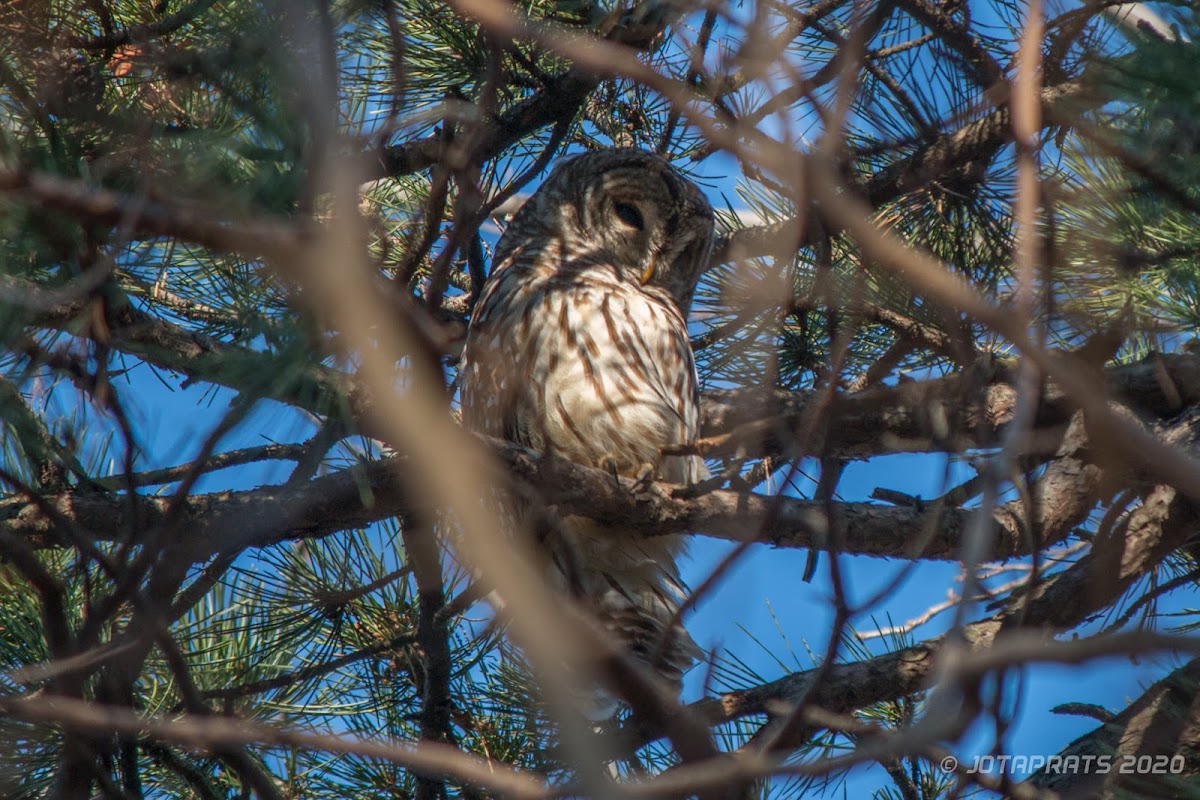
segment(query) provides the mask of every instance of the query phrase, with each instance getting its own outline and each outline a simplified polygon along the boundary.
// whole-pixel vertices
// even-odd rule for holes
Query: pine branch
[[[198,465],[200,472],[206,473],[267,460],[300,460],[309,450],[309,443],[294,444],[270,444],[213,454]],[[110,491],[123,489],[127,480],[135,486],[149,486],[173,483],[194,472],[197,468],[196,464],[190,463],[166,468],[135,473],[130,476],[115,476],[96,479],[94,484]]]
[[[983,117],[935,139],[910,156],[898,160],[852,188],[876,210],[908,193],[924,188],[932,181],[952,181],[957,176],[982,175],[986,166],[1012,139],[1012,128],[1006,103]],[[801,247],[810,241],[809,228],[801,227],[805,214],[770,224],[740,229],[730,234],[719,243],[710,262],[710,269],[731,261],[769,255],[779,249],[781,237],[791,237],[786,242],[788,247]],[[1090,86],[1081,81],[1070,81],[1041,90],[1043,117],[1057,125],[1066,125],[1084,111],[1097,107],[1102,100]],[[842,229],[834,220],[829,220],[831,233]]]
[[[831,455],[856,459],[892,452],[920,452],[993,447],[1016,399],[1005,365],[998,364],[942,379],[876,387],[840,398],[837,443],[827,443]],[[290,371],[286,382],[274,381],[278,356],[226,343],[126,307],[112,311],[109,326],[112,346],[162,367],[254,395],[260,394],[322,415],[337,406],[336,398],[344,398],[362,431],[370,431],[373,402],[365,385],[352,375],[317,364]],[[703,394],[703,435],[708,438],[735,433],[711,452],[732,452],[740,448],[761,455],[780,455],[795,437],[789,432],[805,428],[817,391],[807,390],[789,392],[750,390],[710,390]],[[1121,402],[1156,415],[1169,414],[1200,399],[1200,357],[1179,354],[1155,355],[1137,364],[1114,367],[1105,372],[1107,389]],[[1060,387],[1050,382],[1039,406],[1038,425],[1046,428],[1067,423],[1073,407]],[[70,330],[83,307],[73,304],[58,308],[38,321],[57,330]],[[954,435],[938,441],[929,413],[943,414]],[[759,427],[738,431],[739,426],[752,422]]]
[[[829,441],[814,441],[812,450],[850,458],[867,458],[891,452],[945,452],[995,447],[1016,406],[1017,396],[1011,364],[992,360],[947,377],[922,381],[905,381],[893,386],[878,386],[839,396],[835,415],[827,421]],[[822,390],[785,391],[756,389],[710,390],[702,394],[705,454],[781,455],[790,453],[798,433],[811,427],[814,415],[826,413],[819,402]],[[1183,354],[1154,354],[1140,362],[1110,367],[1103,372],[1103,390],[1114,400],[1150,417],[1167,417],[1200,400],[1200,357]],[[1059,435],[1077,407],[1060,384],[1051,380],[1044,385],[1036,414],[1037,434],[1025,452],[1054,452],[1060,446]]]
[[[798,672],[751,688],[729,692],[692,705],[713,724],[758,714],[774,715],[803,696],[825,711],[847,713],[866,706],[912,694],[923,689],[939,664],[939,653],[951,644],[965,643],[968,654],[988,654],[989,664],[1003,663],[1004,636],[1013,629],[1066,631],[1104,609],[1191,538],[1198,519],[1191,505],[1171,487],[1159,486],[1152,490],[1134,515],[1124,540],[1120,542],[1119,566],[1114,573],[1102,559],[1091,553],[1063,571],[1042,579],[1031,594],[993,616],[972,622],[956,637],[953,632],[875,658],[832,666],[827,679],[817,686],[810,683],[817,670]],[[1196,420],[1192,417],[1175,426],[1175,432],[1192,434]],[[799,731],[788,745],[794,747],[815,732],[811,726]],[[628,731],[626,740],[641,745],[648,739],[635,731]],[[1029,654],[1023,654],[1016,661],[1026,660]]]
[[[826,519],[825,504],[783,496],[717,490],[693,498],[685,488],[655,483],[647,492],[626,478],[615,483],[610,474],[559,459],[544,459],[516,445],[490,440],[495,452],[514,476],[563,515],[577,513],[628,526],[650,536],[687,532],[735,541],[753,541],[785,548],[828,548],[830,525],[839,530],[842,552],[865,555],[937,559],[956,559],[962,538],[974,512],[968,509],[881,506],[869,503],[834,503],[832,519]],[[408,517],[423,510],[413,503],[414,467],[403,459],[390,458],[314,479],[305,483],[190,496],[179,501],[176,556],[200,563],[219,552],[232,552],[302,538],[320,538],[344,529],[364,527],[392,516]],[[999,508],[994,516],[999,530],[988,558],[1000,560],[1060,541],[1095,503],[1099,472],[1075,461],[1074,451],[1085,449],[1083,443],[1075,441],[1063,454],[1062,481],[1050,470],[1037,520],[1027,520],[1019,501]],[[99,541],[112,540],[130,521],[130,500],[122,495],[68,492],[43,499],[63,517]],[[39,549],[71,543],[61,538],[57,522],[43,515],[38,505],[18,497],[0,503],[0,530]],[[141,496],[135,511],[145,527],[161,525],[170,512],[171,499]],[[1036,543],[1029,534],[1030,529],[1040,532]]]
[[[1131,796],[1150,797],[1184,796],[1200,772],[1200,706],[1197,702],[1200,691],[1200,659],[1193,659],[1150,687],[1123,710],[1061,750],[1058,756],[1098,765],[1096,769],[1040,769],[1027,781],[1031,785],[1072,796],[1108,796],[1109,792],[1127,793]],[[1109,765],[1108,769],[1099,769],[1101,760]],[[1138,765],[1150,765],[1149,770]]]
[[[0,192],[19,195],[22,200],[69,213],[88,223],[116,226],[126,226],[145,237],[173,236],[222,252],[236,252],[248,257],[269,257],[284,261],[297,257],[304,246],[307,233],[302,227],[270,217],[247,221],[227,218],[216,210],[174,205],[141,197],[132,197],[110,190],[97,188],[84,181],[0,163]]]
[[[217,0],[195,0],[180,10],[153,21],[93,37],[71,37],[70,46],[84,49],[105,50],[115,49],[123,45],[145,42],[175,32],[195,21],[216,4]]]
[[[172,719],[141,715],[129,709],[101,705],[53,695],[39,695],[19,698],[0,697],[0,715],[30,723],[101,736],[115,734],[174,743],[189,749],[200,751],[257,745],[271,747],[300,748],[386,760],[404,766],[420,774],[450,777],[461,782],[489,789],[505,797],[541,800],[548,792],[540,782],[495,760],[477,757],[447,745],[364,740],[347,736],[324,735],[277,728],[247,719],[186,715]]]
[[[478,145],[477,153],[484,161],[495,158],[518,142],[544,128],[569,122],[576,116],[583,102],[601,81],[599,77],[586,71],[571,69],[549,79],[538,93],[501,114],[489,124],[487,138]],[[385,147],[377,159],[378,168],[369,178],[397,177],[426,170],[443,163],[451,146],[443,136],[436,135],[401,144]]]
[[[492,160],[522,140],[547,127],[566,125],[576,117],[586,100],[601,82],[603,74],[585,66],[572,68],[546,79],[544,85],[533,95],[487,122],[487,136],[475,146],[475,156],[484,162]],[[371,178],[396,177],[426,170],[446,162],[452,146],[439,134],[417,140],[385,147],[378,158],[379,170]],[[588,48],[586,41],[613,46],[627,45],[631,50],[645,47],[663,32],[669,19],[664,16],[653,16],[649,25],[643,23],[637,15],[630,14],[622,17],[603,38],[581,37],[580,48]]]
[[[898,5],[933,33],[952,51],[960,57],[959,66],[985,93],[999,88],[1004,89],[1005,71],[970,28],[969,24],[961,24],[953,19],[943,8],[925,0],[896,0]]]
[[[289,686],[329,674],[357,662],[378,656],[415,643],[415,637],[404,633],[389,640],[365,646],[349,653],[268,678],[243,684],[207,690],[201,693],[202,698],[226,700],[250,696]]]
[[[405,552],[417,584],[419,608],[416,641],[421,653],[422,670],[421,693],[421,738],[425,741],[454,743],[451,721],[454,705],[450,682],[453,663],[447,619],[440,613],[445,605],[445,587],[438,544],[435,532],[431,526],[419,526],[415,528],[405,527],[402,532]],[[415,800],[437,800],[446,794],[445,782],[438,777],[419,777]]]
[[[741,542],[749,538],[782,547],[821,547],[826,521],[820,504],[791,498],[718,490],[698,497],[672,496],[673,488],[665,485],[639,495],[629,483],[615,484],[609,475],[561,460],[543,460],[517,446],[495,442],[495,448],[514,476],[532,485],[546,501],[562,510],[624,521],[652,536],[688,530]],[[391,458],[296,485],[183,497],[179,519],[190,558],[201,562],[214,553],[268,545],[288,539],[323,536],[414,511],[408,492],[408,464]],[[1043,519],[1027,521],[1017,502],[995,514],[1001,532],[988,557],[997,559],[1031,551],[1030,531],[1039,531],[1041,546],[1062,539],[1075,519],[1095,502],[1099,472],[1089,465],[1088,449],[1079,421],[1054,437],[1059,455],[1038,482]],[[890,556],[916,555],[906,543],[928,541],[921,553],[924,558],[954,558],[969,512],[960,509],[906,508],[844,503],[830,522],[844,530],[844,552]],[[1200,395],[1200,356],[1164,356],[1108,370],[1109,381],[1132,406],[1165,416]],[[68,492],[43,497],[63,518],[102,542],[129,528],[130,497],[92,492]],[[908,393],[958,389],[958,377],[878,388],[856,413],[851,400],[842,411],[838,428],[845,432],[858,422],[879,437],[881,430],[902,431],[891,410],[904,419]],[[23,497],[0,502],[1,529],[38,547],[61,546],[75,540],[62,538],[59,522]],[[1052,385],[1046,387],[1039,424],[1058,427],[1068,422],[1071,408],[1064,395]],[[1013,386],[997,382],[995,395],[984,404],[999,431],[1011,410]],[[171,501],[139,496],[136,511],[144,525],[162,524]],[[720,399],[729,404],[708,417],[720,421],[720,414],[763,414],[763,409],[725,393]],[[760,397],[777,410],[797,400],[791,392]],[[760,531],[761,521],[777,513],[772,530]],[[886,425],[875,424],[881,410],[888,410]],[[928,396],[910,408],[929,408]],[[369,489],[370,505],[363,503],[363,488]],[[958,394],[940,395],[948,405]],[[803,421],[802,410],[788,409]]]

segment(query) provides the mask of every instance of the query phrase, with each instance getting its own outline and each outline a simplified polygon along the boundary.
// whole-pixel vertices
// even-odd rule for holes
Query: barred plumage
[[[695,482],[705,475],[699,457],[661,457],[660,448],[695,440],[699,426],[698,387],[685,318],[695,286],[713,244],[713,212],[700,191],[659,157],[642,151],[619,149],[579,155],[559,165],[518,213],[498,244],[492,272],[472,317],[462,368],[462,415],[468,428],[591,466],[610,468],[632,478],[651,465],[657,478],[677,483]],[[576,587],[605,625],[641,660],[649,662],[683,596],[676,559],[684,547],[681,536],[650,537],[596,520],[571,517],[544,547],[550,574],[561,588]],[[699,651],[681,626],[668,635],[660,660],[651,666],[676,689]]]

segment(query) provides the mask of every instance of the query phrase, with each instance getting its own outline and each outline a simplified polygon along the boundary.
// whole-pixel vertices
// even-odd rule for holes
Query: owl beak
[[[640,283],[643,287],[651,281],[655,272],[655,264],[653,260],[647,265],[640,279]]]

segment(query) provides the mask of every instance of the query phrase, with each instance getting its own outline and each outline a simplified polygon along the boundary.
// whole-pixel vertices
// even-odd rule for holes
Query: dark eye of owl
[[[640,231],[644,229],[644,220],[639,210],[635,207],[629,204],[623,203],[614,203],[614,213],[623,223]]]

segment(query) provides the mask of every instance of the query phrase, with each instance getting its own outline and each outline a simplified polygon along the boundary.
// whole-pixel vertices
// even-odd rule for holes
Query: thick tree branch
[[[1008,630],[1037,627],[1065,632],[1111,604],[1136,582],[1157,567],[1165,557],[1194,538],[1198,519],[1194,507],[1172,487],[1160,486],[1151,491],[1132,515],[1124,537],[1114,543],[1116,555],[1090,553],[1068,568],[1044,579],[1027,598],[988,618],[967,625],[961,635],[970,652],[979,653],[1001,645]],[[922,690],[933,676],[939,653],[951,640],[947,634],[904,649],[867,660],[835,665],[820,684],[810,686],[818,669],[800,672],[748,689],[730,692],[694,705],[714,724],[754,714],[776,714],[801,698],[828,711],[843,713]],[[1169,430],[1167,436],[1193,448],[1197,422],[1194,414]],[[809,736],[811,730],[798,732]]]
[[[834,504],[832,520],[826,516],[826,504],[787,497],[718,490],[691,498],[678,487],[658,483],[649,491],[635,491],[633,481],[614,482],[609,474],[559,459],[545,459],[516,445],[493,441],[496,452],[514,477],[528,485],[561,514],[585,514],[638,529],[647,537],[688,531],[737,542],[749,540],[784,548],[827,548],[831,525],[844,553],[907,558],[954,559],[974,511],[967,509],[898,507],[859,503]],[[193,561],[203,561],[216,553],[270,545],[295,538],[316,538],[423,510],[411,496],[412,466],[401,458],[391,458],[318,478],[299,485],[272,486],[246,491],[196,495],[183,499],[173,536],[177,549]],[[1097,473],[1080,466],[1071,468],[1068,488],[1038,504],[1042,517],[1028,522],[1018,502],[999,508],[994,515],[998,531],[989,558],[998,560],[1027,553],[1035,541],[1026,531],[1038,530],[1037,547],[1063,539],[1093,505]],[[40,499],[77,528],[101,541],[115,541],[131,522],[129,498],[116,493],[68,492]],[[72,542],[36,504],[16,496],[0,503],[0,530],[40,548],[68,545]],[[137,513],[142,525],[157,526],[168,519],[170,498],[138,497]]]
[[[145,737],[202,751],[258,744],[266,747],[299,748],[361,756],[400,764],[422,775],[447,776],[457,781],[490,789],[505,797],[538,799],[546,797],[547,789],[527,774],[517,771],[498,761],[469,754],[449,745],[434,743],[392,743],[282,729],[251,720],[211,716],[186,715],[173,719],[142,716],[132,710],[115,706],[104,706],[64,697],[42,695],[24,698],[0,697],[0,715],[25,722],[100,735],[120,734],[131,737]]]
[[[285,260],[295,257],[307,238],[306,231],[299,225],[276,218],[261,218],[253,220],[231,219],[213,209],[168,204],[146,198],[133,197],[109,190],[95,187],[83,181],[0,163],[0,192],[19,194],[21,200],[66,212],[92,223],[128,226],[142,236],[172,236],[223,252],[236,252],[248,257],[268,257]]]
[[[398,474],[396,459],[372,464],[364,470],[349,469],[296,485],[265,487],[253,490],[195,495],[185,498],[139,496],[136,514],[141,525],[149,529],[175,518],[169,545],[177,556],[197,563],[223,551],[265,546],[290,539],[325,536],[340,530],[364,526],[391,516],[402,516],[415,506]],[[124,494],[79,492],[61,494],[49,500],[64,519],[72,521],[99,541],[117,541],[128,530],[131,501]],[[71,543],[48,517],[19,497],[0,501],[0,529],[25,536],[36,547],[65,546]],[[179,513],[171,514],[171,504],[179,504]]]
[[[812,452],[830,452],[845,458],[866,458],[891,452],[956,451],[995,447],[1014,410],[1017,397],[1012,366],[994,361],[945,378],[880,386],[839,396],[836,416],[823,434],[831,441],[813,441]],[[745,453],[752,456],[789,454],[801,431],[810,430],[813,416],[827,413],[821,402],[822,390],[785,391],[756,389],[712,390],[703,393],[703,436],[712,442],[706,455]],[[1137,412],[1160,418],[1175,414],[1184,407],[1200,401],[1200,356],[1153,354],[1140,362],[1107,368],[1102,384],[1112,398]],[[1029,443],[1028,452],[1053,452],[1058,446],[1059,427],[1067,425],[1076,407],[1061,386],[1051,380],[1044,387],[1035,422],[1044,435]]]
[[[1108,760],[1111,769],[1040,769],[1029,781],[1031,785],[1073,796],[1106,797],[1115,791],[1138,797],[1185,796],[1187,788],[1195,786],[1195,776],[1200,773],[1200,659],[1193,659],[1152,686],[1123,711],[1074,741],[1057,754],[1064,758]]]

